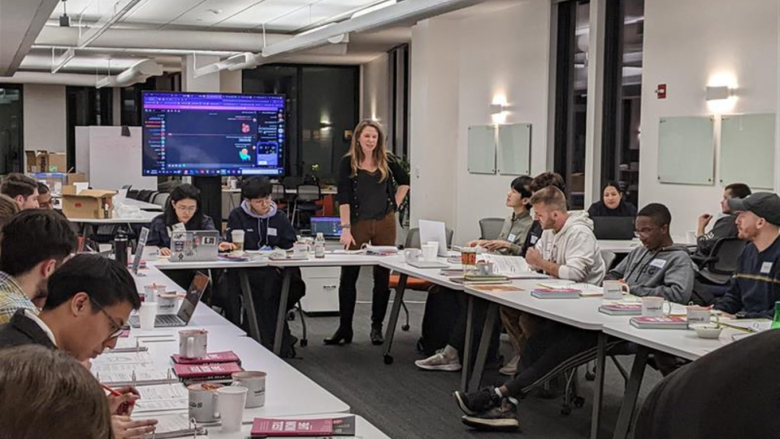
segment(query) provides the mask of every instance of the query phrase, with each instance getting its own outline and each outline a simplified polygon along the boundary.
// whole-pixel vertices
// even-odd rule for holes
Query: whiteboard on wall
[[[501,125],[498,129],[498,170],[501,175],[526,175],[530,174],[531,132],[531,124],[524,123],[520,124]]]
[[[662,183],[701,185],[714,185],[714,116],[687,116],[685,117],[664,117],[659,120],[658,180]]]
[[[496,130],[494,126],[470,126],[468,129],[468,172],[476,174],[496,174]]]
[[[774,188],[775,140],[775,114],[746,114],[744,115],[724,115],[721,120],[721,139],[720,182],[726,185],[738,182],[748,184],[751,188],[770,189]]]
[[[126,185],[131,185],[135,189],[142,189],[157,190],[157,177],[142,177],[142,127],[130,127],[130,137],[121,136],[121,126],[94,126],[89,128],[89,182],[93,188],[117,190]]]

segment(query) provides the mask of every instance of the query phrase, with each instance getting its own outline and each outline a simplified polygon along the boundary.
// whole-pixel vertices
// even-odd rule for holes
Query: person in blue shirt
[[[272,188],[270,181],[267,177],[253,177],[243,182],[241,186],[242,203],[230,213],[225,237],[232,241],[232,231],[237,230],[244,230],[244,250],[283,249],[291,249],[297,238],[295,231],[286,214],[278,209],[271,196]],[[282,271],[274,266],[247,270],[260,332],[261,343],[269,349],[273,348],[283,277]],[[236,292],[241,291],[237,273],[231,270],[228,274],[230,296],[226,308],[227,317],[236,324],[240,320],[240,303]],[[288,268],[293,270],[287,309],[292,308],[305,293],[305,284],[302,280],[300,269]],[[297,341],[290,333],[289,326],[285,320],[281,353],[281,357],[295,357],[294,345]]]
[[[773,318],[775,310],[775,302],[780,301],[780,226],[780,197],[774,193],[757,192],[743,199],[734,198],[727,200],[730,210],[738,214],[736,222],[739,238],[750,241],[738,258],[737,267],[732,277],[729,289],[722,299],[715,304],[715,308],[740,318]]]
[[[200,208],[200,190],[189,184],[181,184],[171,191],[164,213],[154,218],[151,223],[146,245],[159,247],[161,256],[170,256],[171,252],[170,247],[171,240],[170,236],[175,227],[183,227],[187,230],[217,230],[213,220],[208,216],[203,214]],[[233,249],[233,245],[224,241],[219,246],[220,251],[228,251]]]

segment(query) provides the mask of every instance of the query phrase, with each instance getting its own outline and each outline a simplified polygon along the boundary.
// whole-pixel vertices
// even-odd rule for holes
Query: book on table
[[[634,303],[630,304],[626,303],[612,302],[614,303],[605,303],[599,307],[599,312],[609,315],[614,316],[641,316],[641,303]]]
[[[573,288],[538,288],[531,291],[531,296],[541,299],[576,299],[580,297],[581,290]]]
[[[633,317],[629,320],[631,325],[639,329],[687,329],[687,320],[685,317],[677,316],[670,316],[668,317]]]
[[[319,437],[342,436],[354,436],[356,433],[356,420],[355,416],[344,416],[346,417],[318,419],[288,419],[254,418],[250,438],[283,437]]]
[[[178,354],[173,354],[171,357],[175,364],[204,364],[227,363],[234,363],[241,364],[240,358],[232,351],[223,351],[221,352],[207,353],[204,357],[190,358],[184,357]]]
[[[232,373],[244,371],[238,363],[218,363],[214,364],[174,364],[173,369],[177,376],[186,384],[208,381],[213,382],[223,382],[232,381]]]
[[[467,275],[457,277],[449,278],[452,282],[465,285],[478,285],[501,284],[507,284],[511,283],[507,277],[502,275],[487,275],[469,274],[465,274]]]

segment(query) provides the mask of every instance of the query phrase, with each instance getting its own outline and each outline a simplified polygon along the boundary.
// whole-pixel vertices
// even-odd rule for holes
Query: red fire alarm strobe
[[[657,98],[660,99],[666,99],[667,95],[667,85],[665,84],[659,84],[656,89],[655,92],[657,94]]]

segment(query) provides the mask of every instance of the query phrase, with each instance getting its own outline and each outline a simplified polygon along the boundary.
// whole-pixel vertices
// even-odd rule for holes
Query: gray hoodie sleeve
[[[661,285],[654,287],[648,287],[639,285],[631,286],[631,293],[637,296],[657,296],[662,297],[672,302],[683,304],[688,304],[690,300],[693,288],[694,280],[694,272],[692,263],[687,254],[681,253],[669,256],[664,272],[664,279]]]

